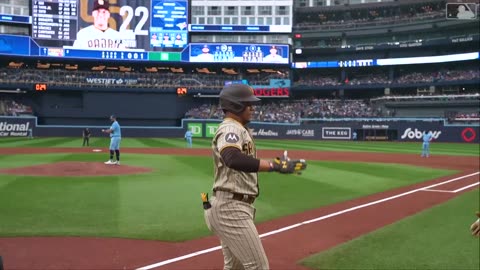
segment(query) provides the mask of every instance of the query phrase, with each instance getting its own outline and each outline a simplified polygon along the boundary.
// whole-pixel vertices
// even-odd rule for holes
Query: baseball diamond
[[[331,151],[336,146],[340,150],[346,147],[328,143],[312,143],[288,141],[290,156],[296,157],[301,155],[310,161],[310,169],[319,171],[307,172],[294,178],[264,176],[263,182],[265,199],[261,196],[255,203],[259,211],[257,225],[272,269],[305,269],[296,262],[310,254],[334,247],[339,244],[366,234],[370,237],[375,237],[373,231],[384,226],[389,230],[383,237],[394,236],[402,231],[395,222],[411,215],[415,220],[406,219],[414,229],[417,219],[431,220],[444,215],[445,211],[458,211],[459,198],[471,205],[478,203],[478,160],[471,148],[464,148],[462,156],[433,155],[430,159],[422,159],[416,153],[416,145],[411,145],[411,154],[381,153],[374,144],[363,144],[364,149],[372,152],[353,152]],[[183,139],[158,140],[155,148],[133,148],[128,146],[148,143],[152,145],[149,139],[125,139],[125,162],[152,168],[153,179],[149,183],[147,175],[135,179],[83,178],[84,185],[92,184],[98,188],[99,198],[93,192],[89,200],[96,205],[102,205],[107,202],[102,197],[111,189],[105,186],[107,180],[125,190],[134,184],[143,197],[136,196],[135,192],[127,195],[142,205],[151,205],[146,208],[142,207],[145,215],[137,216],[126,207],[122,212],[129,213],[132,219],[132,226],[127,226],[127,220],[118,216],[104,215],[103,220],[121,221],[126,238],[117,233],[107,233],[104,223],[102,231],[79,230],[69,225],[69,214],[64,215],[66,219],[65,228],[73,233],[48,233],[59,230],[53,215],[51,224],[31,232],[17,227],[15,235],[31,237],[0,238],[0,252],[4,258],[6,269],[50,269],[54,265],[60,265],[64,268],[81,269],[91,268],[198,269],[221,266],[222,261],[217,239],[209,236],[208,231],[199,232],[200,238],[191,234],[180,243],[172,243],[172,230],[168,229],[167,220],[177,219],[175,231],[182,232],[178,226],[184,222],[174,213],[169,214],[166,207],[160,207],[169,201],[177,205],[188,217],[183,224],[192,224],[192,217],[202,229],[201,215],[203,211],[196,191],[204,190],[210,183],[210,177],[198,177],[188,184],[194,189],[184,194],[176,192],[174,197],[168,195],[167,183],[153,184],[159,180],[154,165],[166,158],[172,162],[172,154],[183,164],[198,164],[200,175],[209,159],[208,141],[204,141],[205,147],[185,149]],[[13,140],[2,142],[0,149],[2,165],[19,167],[31,162],[29,156],[38,163],[38,154],[48,163],[50,154],[55,161],[60,157],[77,160],[96,160],[102,164],[103,154],[89,151],[83,147],[64,147],[75,143],[70,140],[41,138],[35,143],[37,147],[27,147],[33,141]],[[56,185],[60,192],[70,191],[68,180],[61,177],[42,180],[34,175],[31,184],[34,190],[36,185]],[[257,140],[260,158],[278,155],[278,151],[266,148],[285,145],[286,141]],[[18,180],[12,180],[10,175],[2,173],[0,191],[4,200],[11,201],[9,195]],[[153,226],[152,237],[135,233],[129,235],[125,229],[130,227],[137,231],[140,220],[152,220],[148,224]],[[183,174],[172,167],[162,172],[173,177],[174,170],[180,179],[170,179],[168,184],[178,183],[179,188],[172,187],[172,191],[180,188],[194,171]],[[384,268],[395,263],[395,259],[387,256],[385,260],[374,267]],[[43,206],[58,207],[55,201],[63,201],[65,208],[70,205],[59,192],[57,200]],[[281,214],[270,207],[292,207],[298,209]],[[451,210],[435,210],[436,214],[422,211],[435,205]],[[445,144],[443,151],[460,150],[459,145]],[[323,173],[322,185],[314,188],[310,185],[317,182],[319,173]],[[156,221],[149,217],[149,207],[156,218],[160,209],[163,217]],[[161,198],[156,191],[148,195],[153,186],[163,187]],[[293,181],[297,182],[297,187],[286,192],[283,188]],[[432,241],[438,237],[433,231],[430,239],[425,231],[423,241]],[[356,192],[334,195],[333,190],[351,190]],[[10,225],[4,223],[0,232],[5,237]],[[81,213],[97,212],[87,204]],[[335,259],[334,248],[326,259],[326,263]],[[7,212],[6,203],[2,203],[0,209],[3,217]],[[350,226],[352,219],[358,220],[358,226],[355,230]],[[386,186],[381,183],[392,177],[397,179]],[[36,200],[44,200],[44,194],[38,190]],[[330,179],[353,179],[343,184]],[[27,248],[21,254],[14,252],[15,247]],[[479,261],[463,261],[465,268]],[[163,239],[168,241],[145,241],[140,238]],[[92,259],[87,261],[78,257],[79,252]],[[443,203],[452,198],[457,206]],[[161,148],[172,144],[178,144],[178,148]],[[157,224],[164,224],[166,230],[159,230]],[[447,248],[461,248],[462,242]],[[37,208],[39,215],[46,216],[42,209]],[[313,258],[306,261],[307,266],[315,262]],[[108,211],[119,206],[109,204]],[[111,170],[122,166],[105,166]],[[10,218],[24,219],[21,214]],[[469,220],[471,216],[465,215],[461,220]],[[458,221],[451,226],[463,226]],[[23,146],[11,148],[20,142]],[[311,150],[302,150],[308,144]],[[430,190],[440,190],[452,192],[436,192]],[[367,177],[360,177],[369,170]],[[439,260],[447,265],[452,262]],[[447,237],[459,237],[456,233]],[[401,251],[396,258],[402,259]],[[278,189],[272,193],[267,189]],[[17,213],[25,211],[19,207]],[[382,210],[390,214],[381,215]],[[334,189],[327,187],[334,183]],[[164,231],[164,237],[157,234]],[[398,253],[398,246],[392,247]],[[30,181],[24,176],[22,181]],[[145,203],[137,200],[142,197]],[[87,186],[86,193],[92,189]],[[41,236],[56,235],[47,238]],[[137,252],[131,252],[133,246]],[[205,184],[198,185],[199,180]],[[71,249],[72,244],[78,248]]]

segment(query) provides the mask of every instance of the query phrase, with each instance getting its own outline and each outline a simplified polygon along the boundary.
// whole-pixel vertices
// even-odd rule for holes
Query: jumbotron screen
[[[32,37],[40,46],[65,49],[88,50],[133,51],[141,52],[156,51],[182,51],[188,44],[188,0],[182,0],[46,0],[42,1],[32,0]]]

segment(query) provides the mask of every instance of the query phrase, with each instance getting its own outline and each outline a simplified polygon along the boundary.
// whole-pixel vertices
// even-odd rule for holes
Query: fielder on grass
[[[110,148],[109,146],[110,153],[110,157],[108,161],[104,163],[110,165],[120,165],[120,151],[121,133],[121,129],[119,124],[116,119],[116,115],[112,115],[111,114],[110,119],[112,122],[111,128],[107,129],[102,129],[102,132],[105,133],[110,134]],[[116,161],[113,158],[115,152],[116,157]]]
[[[192,147],[192,139],[193,135],[191,130],[189,129],[188,128],[184,136],[184,137],[187,142],[187,147],[190,148]]]
[[[433,136],[431,130],[429,133],[425,132],[423,135],[423,139],[422,150],[421,157],[427,157],[427,159],[430,155],[430,146],[429,146]]]

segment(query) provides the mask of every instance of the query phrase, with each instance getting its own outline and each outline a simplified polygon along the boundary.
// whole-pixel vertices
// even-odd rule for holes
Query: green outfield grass
[[[319,141],[295,140],[276,140],[256,139],[258,149],[290,149],[307,150],[330,151],[378,152],[393,153],[402,153],[419,154],[421,151],[421,142],[367,142]],[[32,140],[24,138],[0,138],[0,147],[80,147],[82,142],[82,138],[36,138]],[[479,156],[479,149],[478,144],[446,143],[439,143],[433,142],[431,145],[431,151],[432,155],[454,155]],[[155,138],[122,138],[122,147],[162,147],[185,147],[185,141],[180,138],[175,139]],[[108,147],[110,139],[102,137],[91,139],[91,147]],[[210,148],[210,139],[194,139],[194,148]]]
[[[145,174],[101,177],[45,177],[19,176],[0,174],[0,236],[58,236],[62,235],[116,237],[178,241],[196,238],[210,234],[204,222],[200,192],[211,191],[213,170],[211,157],[128,154],[122,156],[123,164],[153,168],[153,172]],[[265,173],[260,175],[261,196],[255,204],[257,208],[257,223],[315,208],[451,174],[456,171],[444,170],[436,170],[428,168],[394,164],[383,164],[310,161],[308,170],[300,176]],[[0,168],[9,168],[63,161],[81,161],[102,162],[106,160],[106,153],[64,153],[58,154],[0,155]],[[60,140],[67,146],[71,141],[64,139],[43,139],[32,141],[45,143],[41,147]],[[132,142],[157,142],[152,140],[132,140]],[[169,147],[177,141],[171,140]]]
[[[476,218],[474,214],[479,208],[479,190],[476,189],[443,204],[426,210],[418,214],[363,236],[324,252],[305,259],[302,264],[314,269],[452,269],[479,269],[480,261],[479,256],[480,250],[479,239],[471,236],[469,229],[470,225]]]

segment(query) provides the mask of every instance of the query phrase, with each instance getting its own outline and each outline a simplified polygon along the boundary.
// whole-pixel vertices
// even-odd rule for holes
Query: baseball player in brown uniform
[[[208,228],[220,238],[224,259],[224,270],[235,269],[269,269],[269,263],[254,223],[255,210],[253,203],[259,195],[258,172],[298,173],[306,168],[306,160],[290,160],[286,156],[272,160],[261,160],[256,158],[256,147],[251,134],[246,127],[251,118],[253,110],[253,103],[260,101],[254,94],[250,86],[242,84],[232,84],[225,87],[220,94],[220,105],[225,114],[225,118],[218,128],[212,142],[214,169],[214,175],[213,196],[205,212],[205,218]],[[204,194],[202,194],[205,203]]]
[[[108,0],[94,0],[92,15],[94,21],[93,25],[87,27],[80,30],[77,34],[77,38],[72,46],[76,48],[93,49],[125,49],[125,47],[122,43],[122,38],[120,32],[108,27],[108,21],[110,17],[109,4]]]

